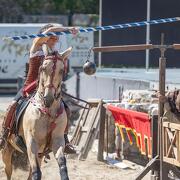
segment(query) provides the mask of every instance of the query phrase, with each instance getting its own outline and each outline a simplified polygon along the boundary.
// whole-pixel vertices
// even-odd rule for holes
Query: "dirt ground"
[[[121,169],[112,165],[110,165],[104,162],[101,162],[97,161],[97,152],[93,151],[90,151],[87,159],[83,161],[77,159],[77,157],[67,157],[67,163],[69,176],[70,180],[120,180],[118,179],[125,180],[133,180],[143,168],[143,167],[139,165],[126,160],[122,161],[129,166],[129,168],[123,169]],[[48,161],[48,163],[42,163],[42,179],[45,180],[58,180],[60,179],[59,175],[58,166],[52,154],[51,155],[51,160]],[[17,169],[13,172],[12,180],[22,180],[27,179],[28,175],[28,172]],[[4,165],[1,158],[1,154],[0,156],[0,180],[6,180],[6,176],[4,170]],[[144,180],[150,180],[149,176],[144,178]],[[0,117],[1,121],[0,122],[2,122],[2,115],[0,112]],[[94,148],[97,149],[97,147]],[[96,146],[98,145],[93,145]]]
[[[130,168],[126,169],[120,169],[114,166],[106,164],[107,163],[97,161],[96,158],[97,157],[96,153],[90,152],[88,157],[87,160],[83,161],[71,158],[67,158],[67,163],[69,176],[70,180],[120,180],[118,179],[125,180],[131,180],[135,179],[136,175],[142,170],[141,166],[135,164],[133,169]],[[46,163],[43,162],[42,167],[42,179],[45,180],[59,180],[60,178],[58,172],[58,168],[57,164],[51,153],[51,160]],[[17,169],[13,173],[13,175],[12,180],[22,180],[27,179],[28,175],[28,172]],[[2,161],[0,161],[0,179],[2,180],[6,180],[6,177],[4,172],[3,165]],[[146,177],[145,180],[146,180],[150,179]],[[131,162],[127,162],[125,163],[129,163]]]

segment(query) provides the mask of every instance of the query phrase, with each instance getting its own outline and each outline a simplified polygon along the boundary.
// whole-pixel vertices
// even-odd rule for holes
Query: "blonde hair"
[[[38,32],[40,34],[47,30],[48,29],[55,26],[56,25],[50,24],[46,24],[48,25],[44,25],[43,28],[42,26]]]
[[[61,26],[60,24],[52,23],[54,24],[50,23],[48,24],[47,24],[40,28],[41,29],[37,32],[41,34],[42,33],[48,29],[52,27]]]

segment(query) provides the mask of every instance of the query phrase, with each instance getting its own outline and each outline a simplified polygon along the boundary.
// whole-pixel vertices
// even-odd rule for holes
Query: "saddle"
[[[23,113],[26,108],[30,102],[29,99],[33,96],[29,96],[31,97],[21,98],[18,102],[18,103],[15,114],[15,134],[18,135],[19,128],[20,124],[20,120]]]
[[[21,118],[25,110],[30,102],[30,100],[29,102],[30,98],[34,95],[30,95],[29,97],[23,97],[19,99],[17,103],[18,103],[16,109],[14,119],[14,129],[13,129],[15,136],[15,144],[23,151],[21,152],[26,152],[26,146],[24,142],[22,137],[18,134],[21,120]]]

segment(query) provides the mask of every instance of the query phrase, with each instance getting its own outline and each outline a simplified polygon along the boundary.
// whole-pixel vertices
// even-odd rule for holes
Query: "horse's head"
[[[43,49],[45,57],[43,61],[42,65],[40,68],[40,73],[38,90],[43,97],[45,106],[48,107],[50,107],[54,101],[56,99],[60,98],[61,88],[61,84],[63,76],[64,68],[64,62],[72,51],[72,49],[71,47],[62,53],[61,54],[52,52],[53,51],[49,49],[47,45],[43,45]]]

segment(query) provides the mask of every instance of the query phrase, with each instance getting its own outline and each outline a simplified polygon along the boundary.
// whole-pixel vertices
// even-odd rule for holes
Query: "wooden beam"
[[[103,101],[102,104],[100,108],[100,119],[99,134],[98,148],[98,152],[97,159],[99,161],[104,161],[103,152],[104,152],[104,148],[105,140],[104,142],[105,127],[105,122],[106,110],[104,106],[103,105]]]
[[[151,44],[141,44],[137,45],[129,45],[115,46],[111,46],[95,47],[91,49],[95,52],[109,52],[124,51],[137,51],[141,50],[152,49],[153,47],[153,45]]]
[[[156,166],[155,165],[158,161],[159,156],[158,155],[156,156],[148,163],[147,164],[143,170],[143,171],[139,173],[137,177],[135,177],[135,180],[142,180],[142,179],[152,168],[152,166]]]
[[[166,127],[171,129],[178,130],[180,131],[180,124],[169,122],[163,122],[163,127]]]
[[[173,48],[176,50],[180,50],[180,44],[173,44]]]

